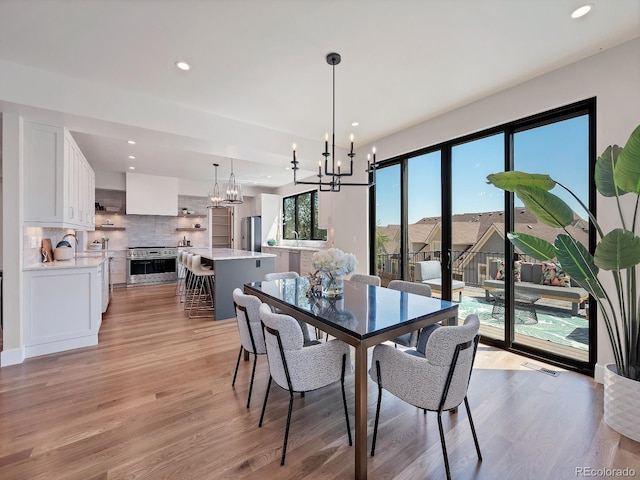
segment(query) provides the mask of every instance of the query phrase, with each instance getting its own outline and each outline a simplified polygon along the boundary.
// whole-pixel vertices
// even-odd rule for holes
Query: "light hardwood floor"
[[[0,369],[0,480],[196,479],[301,479],[353,479],[353,449],[347,445],[339,385],[295,399],[286,466],[279,464],[289,394],[273,386],[263,429],[257,427],[268,374],[266,357],[259,357],[251,409],[245,408],[251,362],[242,362],[235,389],[230,387],[239,345],[235,320],[188,319],[173,295],[173,285],[117,289],[101,329],[99,346],[30,359],[19,365]],[[575,468],[632,468],[640,478],[640,445],[615,433],[602,422],[602,387],[588,377],[563,371],[556,378],[522,366],[527,359],[480,344],[468,395],[485,461],[478,463],[464,410],[443,416],[454,479],[559,479],[580,478]],[[368,461],[369,479],[444,479],[444,469],[435,413],[424,413],[384,393],[376,456]],[[372,381],[369,386],[370,433],[375,410],[376,388]],[[353,375],[347,377],[348,402],[353,416]]]

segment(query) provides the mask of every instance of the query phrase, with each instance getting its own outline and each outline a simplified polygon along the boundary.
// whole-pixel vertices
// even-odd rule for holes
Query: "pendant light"
[[[342,177],[350,177],[353,175],[354,159],[355,155],[354,150],[354,138],[353,133],[350,137],[350,149],[344,167],[339,159],[336,160],[335,149],[335,66],[341,62],[341,58],[340,54],[334,52],[326,55],[326,62],[332,66],[333,80],[332,117],[331,151],[329,151],[329,133],[325,134],[324,142],[325,148],[322,155],[325,159],[318,162],[318,169],[317,180],[313,181],[302,181],[297,179],[297,170],[299,170],[296,149],[296,144],[293,145],[293,158],[292,165],[294,184],[316,185],[320,191],[340,192],[342,186],[361,186],[370,187],[375,184],[376,160],[375,146],[372,151],[373,159],[370,154],[367,157],[367,166],[365,171],[367,175],[367,182],[343,182]]]
[[[229,159],[231,160],[231,173],[224,193],[224,197],[222,203],[226,205],[232,205],[241,204],[244,202],[243,198],[241,185],[236,182],[236,180],[233,169],[233,159]]]
[[[220,194],[220,189],[218,184],[217,171],[219,164],[215,163],[213,165],[215,169],[215,183],[212,191],[208,192],[209,203],[208,208],[212,209],[219,208],[226,208],[222,204],[223,198]]]

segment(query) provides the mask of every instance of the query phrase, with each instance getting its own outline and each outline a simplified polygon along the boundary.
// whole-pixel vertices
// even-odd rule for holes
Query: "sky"
[[[544,173],[571,189],[584,203],[588,205],[588,116],[577,117],[514,134],[514,155],[515,169],[530,173]],[[463,144],[454,146],[452,150],[452,194],[454,214],[493,211],[500,211],[504,209],[503,191],[486,183],[487,175],[504,170],[504,136],[500,134]],[[440,151],[409,159],[409,224],[414,223],[425,217],[440,217],[441,200]],[[377,170],[376,178],[377,225],[400,224],[400,165]],[[571,196],[556,186],[551,192],[564,199],[580,217],[586,218],[586,214]],[[521,202],[516,198],[516,206],[522,206]]]

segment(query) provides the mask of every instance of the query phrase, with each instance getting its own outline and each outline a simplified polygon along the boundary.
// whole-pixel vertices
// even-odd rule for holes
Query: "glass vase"
[[[342,297],[344,289],[344,280],[342,276],[334,275],[330,273],[323,273],[322,296],[326,298],[338,298]]]

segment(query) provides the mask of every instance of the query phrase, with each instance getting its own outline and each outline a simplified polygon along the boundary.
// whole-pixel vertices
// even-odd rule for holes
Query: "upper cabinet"
[[[24,121],[24,224],[28,226],[70,228],[81,230],[94,230],[95,174],[68,130],[63,127],[47,125],[28,121]]]

